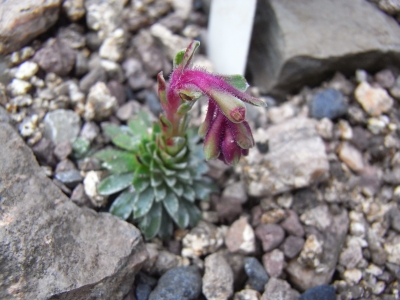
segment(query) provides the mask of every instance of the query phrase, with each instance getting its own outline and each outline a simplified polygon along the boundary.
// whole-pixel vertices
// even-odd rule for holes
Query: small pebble
[[[286,257],[290,259],[295,258],[301,251],[303,247],[305,242],[303,238],[295,236],[289,235],[285,240],[281,247]]]
[[[335,288],[331,286],[327,285],[320,285],[309,289],[304,293],[300,296],[299,300],[336,300],[336,295]]]
[[[259,292],[263,292],[265,284],[269,281],[269,276],[262,265],[261,264],[256,258],[252,257],[247,257],[244,262],[245,262],[244,268],[247,275],[249,279],[248,278],[247,284],[251,286],[251,287]]]
[[[264,254],[262,258],[263,263],[264,267],[268,274],[272,277],[277,277],[281,276],[285,262],[284,255],[282,251],[278,249],[275,249],[272,251]]]
[[[156,287],[150,294],[148,300],[174,300],[178,299],[187,300],[196,300],[199,296],[201,292],[201,278],[198,269],[193,266],[188,267],[179,267],[171,269],[162,275],[158,282]]]
[[[267,252],[272,250],[276,248],[281,244],[283,240],[285,235],[284,231],[281,226],[280,226],[276,224],[262,224],[258,226],[257,227],[255,232],[257,237],[261,240],[264,252]]]
[[[337,90],[333,89],[327,89],[315,95],[311,102],[310,113],[311,117],[318,119],[326,118],[331,119],[335,119],[344,115],[347,113],[347,104],[345,103],[343,94]]]

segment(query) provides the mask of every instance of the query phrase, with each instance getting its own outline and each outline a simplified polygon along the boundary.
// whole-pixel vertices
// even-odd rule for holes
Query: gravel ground
[[[269,105],[268,109],[249,108],[249,117],[257,146],[234,170],[217,161],[210,162],[210,175],[220,185],[220,193],[213,195],[211,201],[200,203],[203,219],[195,228],[175,231],[174,237],[165,241],[154,239],[145,243],[150,256],[126,299],[299,299],[353,299],[400,299],[400,142],[399,138],[400,118],[400,73],[393,67],[372,74],[359,70],[347,77],[338,73],[316,88],[303,87],[297,95],[289,95],[284,103],[260,93],[257,87],[250,88],[249,92],[266,100]],[[166,75],[172,70],[171,60],[175,52],[186,46],[191,39],[201,40],[202,48],[194,63],[212,71],[212,65],[204,54],[207,19],[200,1],[167,1],[161,0],[134,2],[124,7],[115,2],[104,4],[92,2],[85,22],[82,18],[78,1],[68,0],[64,2],[64,13],[56,25],[29,45],[6,56],[7,68],[0,83],[0,104],[7,109],[15,126],[33,151],[45,172],[62,191],[79,206],[87,206],[98,211],[106,211],[113,199],[98,195],[95,187],[104,175],[98,161],[86,154],[109,145],[109,140],[101,131],[104,123],[124,124],[142,108],[157,116],[161,108],[156,95],[156,74],[162,69]],[[195,126],[204,115],[204,108],[199,104],[192,113]]]

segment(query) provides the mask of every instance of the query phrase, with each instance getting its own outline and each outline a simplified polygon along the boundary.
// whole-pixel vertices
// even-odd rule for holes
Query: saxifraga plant
[[[171,235],[175,224],[181,228],[196,225],[202,215],[195,204],[195,200],[207,200],[213,190],[213,185],[209,178],[204,176],[208,169],[204,160],[219,159],[230,165],[236,165],[242,155],[247,155],[254,142],[251,130],[245,118],[246,110],[244,102],[259,106],[265,106],[264,102],[245,93],[248,85],[244,77],[239,75],[227,76],[215,75],[191,66],[192,57],[200,43],[194,40],[188,47],[177,54],[174,60],[173,70],[168,85],[164,79],[161,71],[158,75],[158,94],[164,113],[159,116],[159,121],[151,125],[146,114],[141,113],[126,126],[107,125],[103,130],[110,136],[113,144],[121,149],[106,149],[97,153],[96,157],[102,161],[102,166],[112,173],[99,184],[98,192],[103,195],[109,195],[119,192],[109,211],[125,220],[129,218],[139,226],[147,240],[157,236],[164,238]],[[208,108],[205,120],[201,125],[197,136],[188,129],[189,117],[188,112],[196,101],[203,96],[208,97]],[[204,138],[204,157],[201,147],[198,143],[199,138]]]

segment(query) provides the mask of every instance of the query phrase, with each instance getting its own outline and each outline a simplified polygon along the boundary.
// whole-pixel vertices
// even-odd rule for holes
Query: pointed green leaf
[[[201,213],[199,209],[194,204],[185,202],[183,205],[186,209],[188,213],[189,217],[189,224],[191,227],[195,227],[200,220],[201,218]]]
[[[191,186],[187,185],[184,185],[184,188],[183,197],[187,200],[193,203],[195,201],[195,197],[196,195],[194,190]]]
[[[174,69],[180,65],[184,56],[186,49],[187,48],[183,49],[177,53],[173,61],[173,69]]]
[[[150,184],[150,182],[149,178],[145,178],[141,177],[135,175],[135,177],[132,182],[133,186],[134,186],[136,191],[139,193],[140,193],[146,189]]]
[[[186,228],[189,224],[189,214],[186,208],[183,203],[185,202],[181,201],[180,200],[180,205],[178,211],[174,216],[173,219],[180,228],[182,229]]]
[[[136,195],[135,192],[132,192],[128,190],[123,192],[115,199],[110,208],[110,213],[119,217],[125,220],[129,217],[132,212],[133,208],[133,203]]]
[[[181,183],[177,182],[172,186],[170,187],[177,196],[181,197],[183,194],[183,185]]]
[[[154,192],[156,201],[158,202],[164,200],[165,196],[166,198],[167,191],[166,186],[163,184],[159,185],[161,186],[154,187]]]
[[[161,239],[165,239],[169,237],[173,234],[173,224],[172,220],[167,213],[163,207],[162,210],[162,216],[160,228],[158,234],[158,235]]]
[[[245,92],[249,86],[249,85],[246,80],[242,75],[232,75],[228,76],[222,76],[223,79],[232,86],[242,92]]]
[[[174,168],[175,169],[181,170],[186,168],[188,164],[188,162],[183,162],[181,163],[176,163],[172,165]]]
[[[178,131],[182,134],[183,134],[187,131],[190,119],[190,115],[188,114],[184,114],[186,115],[183,115],[180,121],[179,125],[179,129]]]
[[[150,187],[145,190],[137,195],[133,205],[133,215],[135,219],[139,218],[147,214],[151,208],[153,204],[154,200],[154,194],[153,189]]]
[[[130,172],[132,172],[136,170],[138,166],[138,162],[136,160],[135,156],[131,153],[120,151],[117,153],[109,159],[103,161],[102,166],[103,167],[107,169],[113,174],[120,174]],[[103,155],[103,158],[107,156]]]
[[[181,159],[185,156],[188,151],[188,147],[184,147],[183,149],[174,156],[174,161],[177,161]]]
[[[126,126],[120,126],[110,123],[103,123],[102,126],[102,128],[105,134],[111,138],[113,138],[118,135],[123,134],[127,134],[131,133],[130,129]]]
[[[141,141],[140,136],[131,136],[127,134],[121,134],[119,135],[118,135],[112,139],[113,144],[123,149],[130,151],[136,151],[138,146],[139,145]]]
[[[118,157],[124,157],[125,155],[129,155],[131,156],[132,154],[125,151],[123,151],[115,149],[105,149],[99,151],[94,154],[94,157],[102,161],[106,161],[114,159]]]
[[[150,166],[152,159],[150,155],[146,153],[142,154],[144,155],[137,155],[137,158],[138,162],[148,167],[150,167]]]
[[[166,152],[172,156],[175,156],[186,144],[186,139],[182,137],[176,136],[174,137],[172,137],[167,140],[166,141]]]
[[[163,204],[166,210],[171,217],[175,217],[174,216],[177,212],[179,207],[179,203],[178,199],[174,193],[172,192],[168,192],[164,200],[163,199]]]
[[[184,181],[187,181],[191,179],[191,175],[189,171],[190,170],[185,170],[178,172],[177,175],[178,178]]]
[[[210,194],[212,191],[212,189],[202,182],[200,181],[194,181],[193,184],[193,188],[195,192],[197,200],[198,199],[204,201],[208,201],[210,196]]]
[[[131,185],[134,177],[134,173],[127,173],[125,174],[121,174],[111,175],[106,178],[99,183],[98,188],[98,193],[101,195],[110,195],[120,191]]]
[[[128,125],[132,132],[135,136],[146,136],[148,133],[148,124],[146,124],[145,120],[139,117],[135,117],[137,118],[131,119],[128,123]]]
[[[175,185],[177,180],[176,177],[165,176],[164,179],[164,180],[169,187],[171,187]]]
[[[163,176],[162,178],[161,174],[153,173],[151,173],[150,179],[151,185],[152,187],[156,187],[160,186],[163,182]]]
[[[139,226],[144,235],[145,239],[148,240],[155,237],[159,231],[160,230],[162,215],[162,207],[160,203],[154,203],[154,204],[151,209],[146,216],[145,215],[139,223]]]
[[[72,146],[73,153],[76,158],[81,158],[85,156],[88,152],[90,148],[90,141],[84,138],[78,137],[73,141]]]

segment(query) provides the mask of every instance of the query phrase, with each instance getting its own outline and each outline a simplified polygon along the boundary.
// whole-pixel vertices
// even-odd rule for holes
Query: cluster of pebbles
[[[217,161],[211,162],[209,175],[221,186],[221,193],[212,196],[211,201],[200,203],[203,219],[194,229],[176,230],[171,240],[163,241],[156,238],[145,243],[150,256],[125,299],[299,299],[359,299],[400,299],[400,153],[399,126],[400,76],[397,70],[386,69],[373,75],[359,69],[350,79],[339,73],[316,88],[303,88],[299,94],[291,96],[284,103],[260,94],[255,86],[248,91],[254,95],[265,98],[269,105],[268,110],[249,108],[248,113],[257,145],[234,171]],[[96,186],[105,175],[98,162],[89,154],[108,145],[110,140],[102,133],[102,123],[123,124],[142,109],[156,116],[161,110],[156,94],[156,74],[161,70],[167,75],[172,69],[171,61],[175,53],[194,39],[205,42],[207,20],[198,1],[162,0],[135,1],[131,3],[90,1],[83,8],[82,1],[67,0],[62,3],[66,21],[29,45],[7,56],[8,67],[0,79],[0,105],[4,106],[21,135],[32,149],[45,172],[75,204],[103,211],[113,200],[97,194]],[[212,66],[205,56],[199,55],[197,63],[210,70]],[[204,112],[200,107],[194,113],[194,121],[199,120]]]

